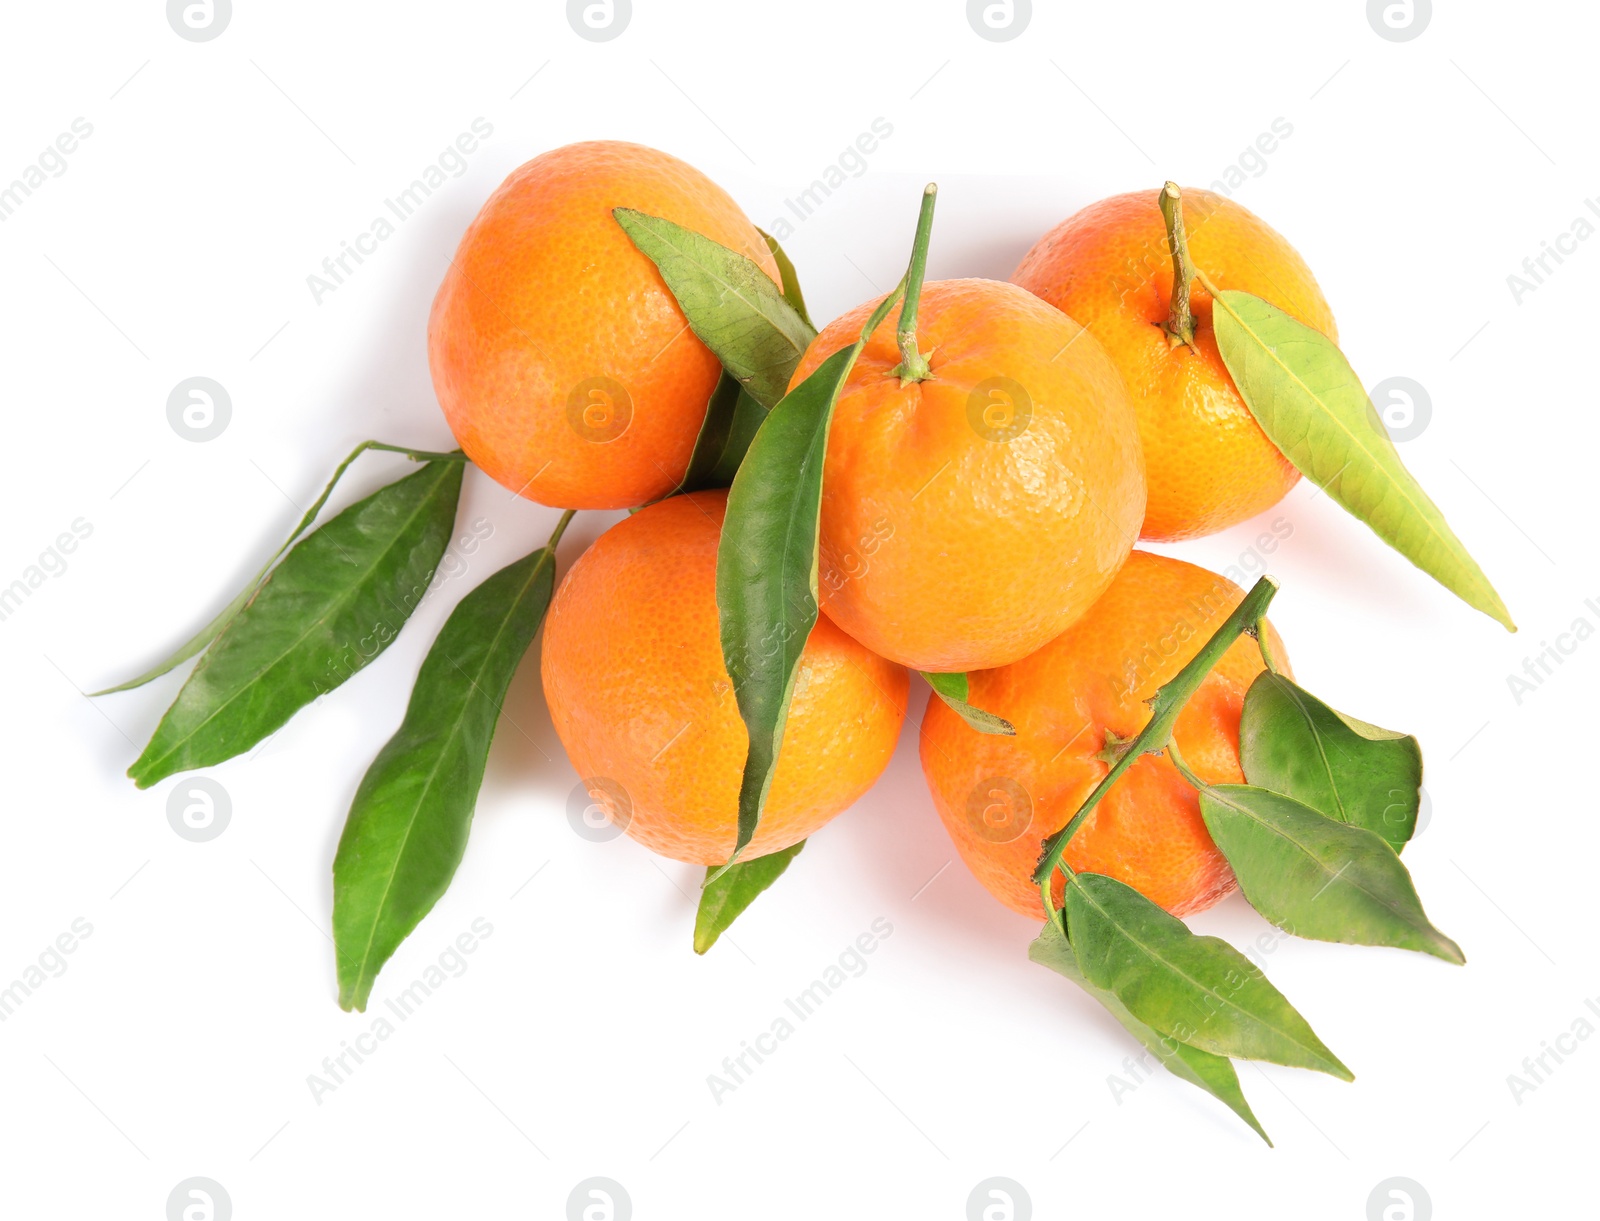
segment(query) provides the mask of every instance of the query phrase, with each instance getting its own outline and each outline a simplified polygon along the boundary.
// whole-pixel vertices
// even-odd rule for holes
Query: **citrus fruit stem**
[[[1199,651],[1172,680],[1160,687],[1150,702],[1153,714],[1143,729],[1132,739],[1067,824],[1045,841],[1032,880],[1040,886],[1046,913],[1052,913],[1052,879],[1057,869],[1068,872],[1063,859],[1068,844],[1096,806],[1125,771],[1142,755],[1172,749],[1173,730],[1180,713],[1209,673],[1241,634],[1251,634],[1259,643],[1267,634],[1260,629],[1266,610],[1279,588],[1271,577],[1262,577]]]
[[[560,541],[568,525],[576,513],[575,509],[568,509],[563,512],[549,538],[546,547],[553,552]]]
[[[898,326],[897,339],[902,361],[890,374],[899,377],[902,385],[931,378],[932,374],[927,357],[918,351],[916,343],[916,321],[921,290],[923,284],[937,190],[936,184],[929,183],[924,192],[911,258],[905,280],[905,293]]]
[[[1193,348],[1195,335],[1194,320],[1190,303],[1191,284],[1198,274],[1190,256],[1183,216],[1181,190],[1174,182],[1167,181],[1160,194],[1160,206],[1167,228],[1169,250],[1173,260],[1174,276],[1169,317],[1163,328],[1173,346],[1182,343]]]
[[[368,441],[360,444],[343,465],[348,466],[351,460],[360,453],[369,450],[395,453],[404,455],[415,461],[429,462],[434,461],[470,461],[461,450],[446,452],[426,451],[374,441]]]

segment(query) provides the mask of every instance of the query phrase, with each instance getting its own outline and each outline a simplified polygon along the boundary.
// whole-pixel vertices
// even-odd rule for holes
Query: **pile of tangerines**
[[[358,785],[333,863],[333,940],[342,1008],[365,1009],[381,968],[445,893],[462,859],[503,698],[542,627],[542,678],[553,723],[598,812],[656,853],[707,867],[692,942],[702,954],[785,870],[805,841],[874,785],[897,749],[914,669],[930,687],[919,752],[933,803],[966,865],[1004,905],[1045,922],[1028,955],[1082,986],[1176,1075],[1216,1096],[1264,1138],[1232,1065],[1239,1057],[1352,1076],[1258,968],[1218,938],[1194,935],[1180,920],[1237,890],[1276,928],[1321,941],[1404,948],[1462,964],[1462,949],[1429,922],[1400,854],[1416,826],[1423,764],[1416,740],[1337,712],[1297,685],[1266,613],[1277,587],[1265,576],[1248,592],[1206,569],[1136,547],[1221,531],[1275,505],[1303,473],[1446,588],[1514,631],[1503,601],[1402,463],[1336,339],[1331,315],[1306,265],[1278,234],[1229,199],[1172,185],[1094,203],[1038,240],[1010,281],[925,279],[936,187],[924,192],[906,274],[894,291],[815,329],[790,260],[713,182],[672,156],[636,145],[597,141],[551,151],[514,171],[471,222],[435,299],[427,337],[435,390],[461,449],[430,453],[367,440],[350,454],[281,548],[223,611],[164,661],[104,695],[142,685],[203,653],[128,775],[141,787],[244,754],[384,650],[431,587],[447,550],[469,461],[520,496],[563,510],[547,544],[493,573],[456,602],[421,665],[402,721]],[[366,450],[407,453],[421,468],[315,524],[342,474]],[[629,510],[556,583],[556,547],[578,510]],[[169,817],[188,816],[182,784],[169,793]]]
[[[1010,282],[973,279],[923,283],[915,317],[916,361],[907,361],[893,310],[867,339],[839,394],[827,435],[818,536],[820,613],[800,658],[778,760],[746,860],[784,851],[817,831],[873,785],[892,755],[908,705],[909,671],[968,674],[970,704],[1008,722],[1014,734],[977,733],[944,699],[930,698],[921,729],[921,761],[935,807],[967,866],[1002,903],[1036,919],[1045,913],[1032,875],[1043,842],[1066,823],[1109,769],[1108,745],[1132,739],[1151,716],[1146,701],[1184,666],[1244,596],[1229,580],[1188,563],[1136,549],[1138,540],[1185,540],[1228,528],[1276,504],[1299,479],[1242,402],[1210,332],[1210,295],[1195,290],[1192,342],[1170,335],[1172,280],[1167,225],[1155,190],[1106,198],[1064,221],[1030,249]],[[666,219],[745,256],[782,284],[775,250],[722,189],[679,159],[640,145],[598,141],[557,149],[521,167],[496,191],[466,233],[432,309],[428,350],[439,401],[467,457],[516,494],[562,509],[635,509],[597,539],[562,578],[543,629],[542,680],[556,731],[593,797],[639,843],[676,860],[720,867],[733,856],[748,740],[720,637],[716,565],[728,491],[683,487],[722,364],[695,335],[663,277],[614,218],[619,207]],[[1205,829],[1195,791],[1165,754],[1140,757],[1070,842],[1067,864],[1122,880],[1178,916],[1208,908],[1235,889],[1234,876]],[[1255,293],[1332,338],[1334,321],[1310,270],[1284,239],[1243,207],[1206,191],[1182,193],[1191,251],[1216,284]],[[1238,740],[1242,700],[1264,664],[1253,642],[1241,638],[1204,680],[1175,725],[1182,758],[1207,784],[1242,783]],[[817,333],[789,381],[795,387],[858,336],[877,302],[867,301]]]

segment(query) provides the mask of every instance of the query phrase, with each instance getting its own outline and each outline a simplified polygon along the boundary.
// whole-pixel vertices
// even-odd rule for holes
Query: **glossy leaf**
[[[1015,736],[1016,729],[1009,721],[974,706],[968,702],[968,679],[966,673],[933,673],[920,671],[936,694],[972,728],[981,733],[1009,736]]]
[[[798,279],[795,267],[777,240],[765,230],[758,229],[780,271],[782,294],[801,318],[814,332],[816,328],[809,314]]]
[[[791,375],[815,333],[761,267],[751,259],[672,222],[624,207],[612,213],[638,249],[654,262],[694,332],[759,403],[770,408],[785,396]]]
[[[402,724],[373,761],[356,793],[335,857],[333,921],[341,1008],[364,1010],[379,970],[445,892],[463,856],[490,746],[509,684],[545,616],[553,592],[555,558],[547,546],[498,571],[465,596],[450,615],[421,666]]]
[[[464,471],[460,461],[435,461],[346,509],[295,545],[218,637],[188,679],[129,774],[141,789],[177,772],[216,764],[250,749],[285,724],[298,709],[336,687],[386,649],[424,595],[449,541]]]
[[[1250,960],[1216,937],[1193,935],[1184,924],[1126,884],[1101,874],[1079,873],[1069,877],[1064,893],[1067,924],[1082,973],[1090,983],[1114,994],[1137,1019],[1159,1032],[1214,1054],[1313,1069],[1347,1080],[1353,1076],[1313,1032],[1308,1024]]]
[[[165,674],[205,649],[247,603],[273,565],[312,524],[330,496],[343,473],[364,452],[373,449],[407,454],[417,460],[464,460],[458,455],[428,454],[368,440],[356,447],[335,470],[322,492],[300,520],[283,543],[229,604],[208,623],[174,652],[145,672],[118,685],[91,694],[96,697],[137,688]]]
[[[1283,676],[1263,670],[1246,694],[1240,726],[1240,757],[1246,780],[1252,785],[1288,796],[1333,819],[1373,831],[1400,852],[1413,833],[1420,802],[1422,759],[1417,739],[1364,723],[1337,712]]]
[[[694,952],[704,954],[759,895],[774,883],[804,847],[805,840],[779,852],[737,863],[725,871],[708,870],[707,880],[702,890],[694,930]]]
[[[1053,970],[1071,980],[1098,1001],[1152,1054],[1174,1075],[1214,1096],[1254,1130],[1270,1147],[1272,1143],[1253,1113],[1244,1095],[1233,1063],[1228,1058],[1200,1050],[1156,1030],[1137,1019],[1115,995],[1088,982],[1070,945],[1053,920],[1049,921],[1029,948],[1029,958]]]
[[[1248,901],[1270,922],[1297,936],[1338,943],[1389,946],[1420,951],[1459,965],[1465,961],[1460,948],[1428,921],[1406,867],[1386,841],[1372,831],[1333,820],[1288,797],[1252,786],[1222,785],[1200,790],[1200,807],[1209,833],[1231,866]]]
[[[773,409],[759,431],[732,484],[719,546],[716,582],[722,652],[750,743],[740,787],[737,842],[731,861],[738,858],[755,833],[778,756],[800,655],[818,616],[818,544],[823,465],[828,431],[837,397],[864,344],[864,339],[831,355]],[[897,290],[881,303],[862,334],[868,336],[900,298]]]
[[[1438,509],[1403,465],[1362,384],[1338,347],[1328,338],[1257,297],[1238,291],[1223,291],[1214,295],[1213,323],[1220,353],[1244,400],[1271,441],[1304,474],[1395,549],[1473,607],[1516,630],[1503,601]]]

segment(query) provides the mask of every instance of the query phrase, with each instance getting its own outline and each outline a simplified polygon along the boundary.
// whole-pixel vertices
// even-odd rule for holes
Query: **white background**
[[[198,45],[177,37],[156,0],[133,3],[7,5],[0,57],[0,183],[19,175],[79,116],[94,132],[0,227],[6,442],[0,586],[21,575],[78,517],[94,532],[0,629],[6,780],[0,863],[0,983],[19,975],[80,916],[94,932],[0,1027],[7,1214],[159,1220],[178,1181],[201,1174],[224,1185],[238,1218],[564,1217],[571,1187],[592,1174],[623,1183],[636,1217],[964,1217],[973,1185],[998,1174],[1023,1185],[1036,1215],[1365,1218],[1373,1187],[1396,1174],[1421,1183],[1438,1218],[1556,1215],[1591,1176],[1598,1038],[1516,1102],[1506,1078],[1580,1017],[1600,987],[1588,918],[1596,852],[1592,686],[1600,644],[1585,642],[1519,704],[1506,679],[1580,617],[1600,626],[1593,532],[1595,242],[1584,244],[1518,304],[1506,277],[1572,224],[1600,183],[1590,84],[1600,17],[1588,5],[1448,3],[1410,43],[1381,40],[1360,3],[1042,3],[1014,41],[981,40],[958,2],[639,0],[623,36],[600,44],[577,37],[560,3],[237,3],[222,36]],[[1514,637],[1448,597],[1306,485],[1279,507],[1293,534],[1271,561],[1284,589],[1273,612],[1303,681],[1342,709],[1422,738],[1433,819],[1406,855],[1432,916],[1468,953],[1465,969],[1394,951],[1285,942],[1265,965],[1359,1079],[1241,1066],[1274,1151],[1198,1090],[1162,1075],[1116,1100],[1108,1081],[1135,1046],[1092,1001],[1024,957],[1036,926],[993,902],[955,858],[923,788],[910,726],[889,772],[703,960],[689,952],[696,869],[574,834],[564,811],[576,778],[552,735],[532,657],[513,684],[466,858],[452,889],[378,980],[373,1013],[481,916],[495,928],[469,965],[320,1104],[306,1079],[372,1019],[338,1011],[329,930],[332,852],[359,775],[398,721],[422,652],[451,605],[475,581],[542,540],[556,516],[471,475],[460,522],[491,521],[492,545],[420,612],[387,655],[253,753],[208,773],[232,796],[232,823],[211,843],[187,843],[167,825],[171,780],[141,794],[122,776],[182,678],[93,703],[81,696],[153,661],[226,602],[360,438],[449,447],[425,366],[424,319],[449,253],[487,193],[518,163],[568,141],[613,136],[661,146],[706,170],[766,226],[879,116],[894,134],[787,242],[819,322],[890,286],[902,270],[923,182],[942,185],[930,275],[1006,277],[1039,234],[1084,204],[1117,191],[1214,182],[1281,116],[1294,131],[1235,195],[1293,240],[1318,275],[1363,377],[1410,376],[1430,392],[1433,419],[1401,452],[1498,584],[1523,630]],[[880,916],[894,927],[870,963],[720,1106],[705,1080]],[[467,166],[320,305],[306,279],[480,116],[495,129]],[[199,374],[228,388],[234,417],[215,441],[184,441],[165,419],[168,391]],[[1220,570],[1249,552],[1261,522],[1174,550]],[[1245,945],[1267,928],[1237,897],[1192,923]],[[336,506],[398,475],[401,459],[369,456],[344,483]],[[561,550],[568,563],[615,515],[581,514]]]

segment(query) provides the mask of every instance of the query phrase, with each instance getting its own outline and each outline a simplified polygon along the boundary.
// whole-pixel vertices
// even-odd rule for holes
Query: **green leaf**
[[[612,213],[638,249],[654,262],[696,335],[762,406],[771,408],[785,396],[791,376],[815,333],[762,268],[752,260],[677,224],[624,207]]]
[[[729,485],[762,422],[769,413],[724,370],[713,393],[685,477],[672,495]]]
[[[710,486],[721,487],[730,485],[761,426],[770,412],[741,387],[735,401],[727,438],[721,456],[709,474]]]
[[[730,863],[738,858],[755,833],[781,745],[799,659],[818,614],[818,545],[823,466],[828,431],[836,401],[866,339],[900,298],[900,289],[882,301],[855,344],[836,352],[774,407],[761,427],[732,484],[719,545],[716,582],[722,652],[750,743],[740,788],[737,842]]]
[[[1363,386],[1339,348],[1325,336],[1255,296],[1239,291],[1214,292],[1213,324],[1221,355],[1245,402],[1269,438],[1296,467],[1391,546],[1470,605],[1515,630],[1504,602],[1430,499],[1404,467]]]
[[[710,869],[701,894],[694,931],[694,952],[704,954],[758,896],[775,882],[804,847],[804,840],[781,851],[734,864],[725,870]]]
[[[1465,961],[1459,946],[1429,923],[1406,868],[1389,844],[1371,830],[1335,821],[1287,796],[1250,786],[1224,785],[1200,789],[1200,807],[1209,833],[1233,869],[1247,900],[1269,921],[1294,935],[1338,943],[1389,946],[1420,951],[1459,965]]]
[[[544,619],[554,588],[555,553],[548,545],[498,571],[464,597],[451,613],[421,666],[402,724],[373,761],[357,791],[334,860],[333,926],[342,1009],[364,1010],[378,972],[446,890],[464,854],[473,811],[503,700],[515,671]]]
[[[1015,727],[1007,720],[971,705],[968,701],[968,681],[966,673],[933,673],[920,671],[936,694],[972,728],[981,733],[1015,737]]]
[[[1183,923],[1119,880],[1090,872],[1070,875],[1065,891],[1067,924],[1081,970],[1090,983],[1114,994],[1136,1018],[1164,1034],[1214,1054],[1308,1068],[1351,1081],[1352,1075],[1315,1034],[1308,1024],[1249,959],[1218,938],[1193,935]]]
[[[425,593],[450,538],[465,465],[459,461],[435,461],[349,507],[295,545],[223,631],[189,677],[129,774],[141,789],[177,772],[213,765],[248,750],[284,725],[297,710],[340,684],[387,648]]]
[[[1114,994],[1089,983],[1083,974],[1073,950],[1053,919],[1046,923],[1040,935],[1029,947],[1029,958],[1059,973],[1078,985],[1104,1006],[1126,1029],[1174,1075],[1216,1097],[1257,1133],[1271,1148],[1272,1142],[1254,1115],[1244,1095],[1232,1060],[1196,1048],[1157,1031],[1137,1019]]]
[[[1412,836],[1419,807],[1423,764],[1417,739],[1373,726],[1341,714],[1281,675],[1264,670],[1251,685],[1244,704],[1240,729],[1240,753],[1244,775],[1250,784],[1289,796],[1326,816],[1377,833],[1399,853]]]
[[[757,231],[761,234],[779,269],[783,296],[790,304],[801,318],[813,331],[817,330],[808,312],[794,265],[780,245],[777,239],[758,227]]]
[[[207,647],[247,603],[273,565],[312,524],[344,472],[367,449],[409,454],[414,459],[464,460],[460,455],[427,454],[368,440],[356,447],[336,469],[320,495],[302,517],[289,536],[231,602],[197,633],[166,658],[147,671],[116,686],[92,693],[92,697],[117,693],[139,687],[167,673]]]

